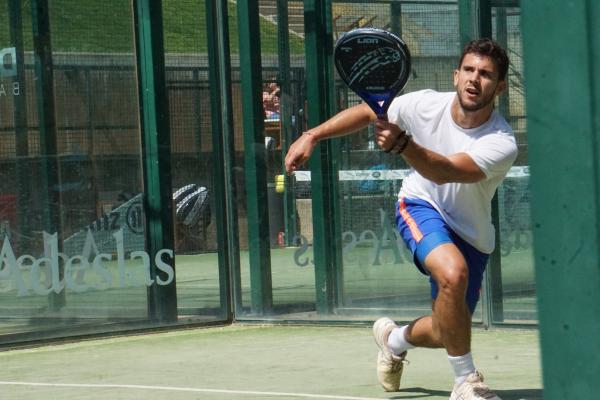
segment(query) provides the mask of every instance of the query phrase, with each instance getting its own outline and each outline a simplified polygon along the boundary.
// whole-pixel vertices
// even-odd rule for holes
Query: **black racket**
[[[348,86],[352,90],[366,102],[380,118],[386,118],[387,110],[393,99],[405,86],[411,72],[411,58],[408,47],[399,37],[385,30],[373,28],[358,28],[346,33],[337,41],[334,51],[334,63],[341,78]]]

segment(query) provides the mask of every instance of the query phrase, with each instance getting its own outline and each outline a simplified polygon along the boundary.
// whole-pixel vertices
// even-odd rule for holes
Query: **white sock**
[[[474,363],[473,360],[472,355],[470,352],[462,356],[452,356],[448,355],[449,361],[454,371],[455,375],[455,384],[460,384],[466,380],[467,376],[475,371]]]
[[[405,337],[405,331],[409,325],[406,325],[401,327],[393,329],[388,338],[387,342],[388,346],[394,354],[399,355],[406,351],[410,349],[415,348],[415,346],[408,342]]]

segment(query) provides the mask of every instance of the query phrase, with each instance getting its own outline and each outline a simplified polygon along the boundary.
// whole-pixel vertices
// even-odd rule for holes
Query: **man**
[[[454,76],[455,93],[440,93],[428,90],[411,93],[395,98],[387,113],[388,121],[378,118],[367,105],[361,104],[343,111],[322,124],[304,133],[290,148],[285,161],[287,173],[291,173],[309,158],[318,141],[351,133],[375,121],[377,143],[384,150],[401,155],[412,168],[402,185],[397,206],[396,220],[399,231],[414,256],[414,261],[419,270],[430,277],[432,299],[432,313],[401,327],[388,318],[380,318],[374,324],[373,331],[379,350],[377,365],[378,379],[386,391],[398,391],[407,350],[417,347],[444,348],[456,377],[450,400],[499,399],[483,382],[483,377],[475,368],[471,354],[471,317],[479,297],[484,268],[494,247],[494,231],[491,221],[491,198],[516,158],[517,148],[513,133],[506,121],[494,109],[494,101],[506,87],[508,60],[505,50],[492,40],[481,39],[470,42],[464,49]]]

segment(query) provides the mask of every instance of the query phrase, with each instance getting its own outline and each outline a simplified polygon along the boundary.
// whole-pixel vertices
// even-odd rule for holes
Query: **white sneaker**
[[[373,324],[373,333],[375,341],[379,348],[377,363],[377,377],[384,390],[390,392],[399,390],[400,382],[404,363],[409,363],[405,359],[407,353],[405,352],[399,356],[392,353],[387,344],[388,337],[391,331],[398,326],[389,318],[380,318]]]
[[[454,386],[453,390],[450,397],[450,400],[500,400],[502,399],[492,392],[487,385],[483,383],[484,379],[482,374],[476,371],[467,376],[465,381],[460,384]]]

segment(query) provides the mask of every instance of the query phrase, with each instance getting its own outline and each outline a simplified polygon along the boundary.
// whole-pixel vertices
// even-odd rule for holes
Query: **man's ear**
[[[459,70],[457,69],[455,69],[453,75],[453,84],[456,89],[458,82],[458,78]]]
[[[499,81],[499,82],[496,89],[496,95],[498,96],[507,88],[507,84],[506,80],[507,79]]]

